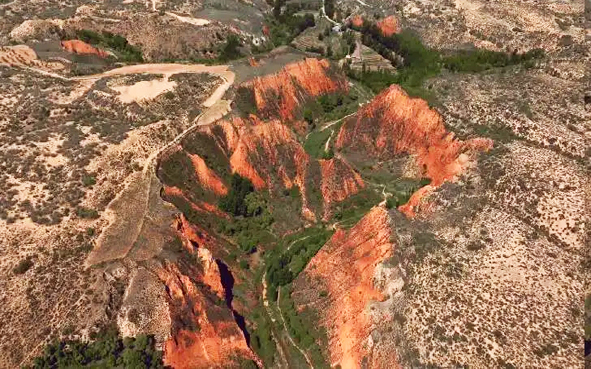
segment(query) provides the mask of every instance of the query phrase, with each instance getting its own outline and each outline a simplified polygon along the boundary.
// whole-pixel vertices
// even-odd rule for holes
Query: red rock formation
[[[261,362],[249,348],[243,333],[236,323],[231,310],[222,304],[217,304],[209,291],[203,290],[199,283],[204,283],[203,276],[194,269],[189,269],[189,273],[183,273],[176,264],[167,263],[156,272],[167,288],[171,316],[173,324],[171,337],[164,345],[164,360],[165,364],[177,369],[182,368],[203,368],[237,366],[235,359],[240,358]]]
[[[212,191],[217,195],[221,196],[225,196],[228,191],[226,186],[215,172],[208,168],[204,160],[199,156],[195,154],[190,154],[189,156],[193,164],[197,178],[203,187]]]
[[[174,197],[178,197],[182,199],[189,204],[195,210],[204,213],[213,213],[221,217],[227,218],[228,216],[227,214],[219,210],[216,205],[211,204],[203,201],[196,203],[192,201],[184,194],[182,190],[177,187],[163,185],[163,191],[166,196]]]
[[[320,315],[320,324],[326,328],[329,340],[330,363],[333,367],[338,364],[343,368],[360,368],[363,358],[370,354],[365,344],[369,336],[372,323],[371,318],[365,311],[372,300],[383,300],[383,295],[373,286],[373,279],[376,266],[392,254],[393,248],[391,241],[392,234],[388,212],[382,207],[375,207],[366,215],[349,231],[338,230],[311,261],[296,281],[293,298],[298,303],[311,303]],[[306,289],[327,290],[328,296],[317,301],[305,301]],[[392,357],[390,362],[394,365],[396,357]]]
[[[378,21],[377,24],[378,28],[381,30],[383,35],[386,36],[390,36],[401,31],[399,22],[397,18],[391,15]]]
[[[69,40],[61,41],[61,47],[65,50],[72,53],[84,55],[93,54],[103,58],[109,57],[109,53],[101,49],[92,46],[80,40],[74,40]]]
[[[249,89],[253,92],[256,106],[261,117],[265,118],[278,117],[283,121],[294,120],[297,109],[306,99],[327,93],[339,91],[348,91],[348,85],[343,75],[330,72],[330,62],[324,59],[320,60],[311,58],[300,62],[287,65],[279,73],[256,78],[241,85]]]
[[[359,174],[346,162],[338,158],[334,158],[329,160],[320,160],[321,170],[322,176],[321,189],[324,201],[324,208],[325,210],[324,219],[328,219],[330,215],[328,211],[331,203],[342,201],[356,193],[361,189],[365,187],[363,180]]]
[[[417,98],[410,98],[398,85],[393,85],[376,96],[371,102],[360,109],[356,115],[348,120],[341,128],[337,137],[336,148],[363,152],[371,157],[378,158],[387,158],[399,153],[408,153],[414,155],[418,166],[423,169],[424,175],[432,180],[431,185],[436,187],[460,174],[463,168],[469,164],[469,155],[480,150],[487,150],[492,147],[492,141],[487,139],[474,139],[465,142],[455,139],[453,133],[448,133],[444,126],[442,118],[434,109],[430,109],[424,100]],[[409,209],[407,213],[411,214],[413,210]],[[413,201],[419,201],[415,197]]]

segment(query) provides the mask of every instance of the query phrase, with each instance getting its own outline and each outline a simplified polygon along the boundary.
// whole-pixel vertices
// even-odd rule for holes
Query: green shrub
[[[242,57],[242,53],[240,52],[239,47],[241,46],[241,42],[237,35],[231,34],[227,38],[225,43],[222,49],[219,57],[219,61],[224,62]]]
[[[98,212],[94,209],[90,209],[85,207],[78,207],[76,211],[77,216],[84,219],[97,219],[99,216]]]
[[[82,177],[82,180],[83,186],[88,187],[93,186],[95,183],[96,185],[96,180],[94,176],[88,175],[86,175]]]
[[[43,355],[34,359],[31,368],[51,368],[98,367],[105,368],[110,367],[133,368],[163,368],[162,352],[155,350],[155,340],[153,336],[141,335],[122,339],[114,328],[100,333],[93,342],[84,342],[77,340],[54,341],[46,346]]]
[[[247,195],[254,191],[254,187],[252,183],[249,179],[243,177],[236,173],[234,173],[231,178],[231,183],[229,193],[219,201],[219,207],[224,211],[232,214],[236,216],[251,216],[254,214],[249,211],[246,200]]]
[[[34,264],[30,257],[27,257],[19,262],[16,267],[13,268],[13,273],[16,274],[23,274],[31,268]]]
[[[76,32],[77,38],[87,43],[95,45],[104,48],[112,49],[117,55],[120,60],[128,62],[143,62],[143,58],[141,50],[137,47],[129,44],[125,37],[104,31],[100,33],[90,30],[83,29]]]

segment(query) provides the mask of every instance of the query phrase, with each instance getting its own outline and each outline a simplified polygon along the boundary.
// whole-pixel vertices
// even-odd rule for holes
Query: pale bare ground
[[[0,311],[2,319],[9,317],[13,325],[3,331],[3,336],[11,339],[0,341],[0,367],[18,367],[32,355],[38,354],[38,349],[46,342],[45,337],[37,338],[38,331],[25,329],[28,324],[27,320],[33,312],[45,319],[43,326],[59,332],[70,323],[85,329],[104,315],[104,308],[97,308],[97,314],[87,312],[94,309],[95,304],[88,303],[72,306],[78,297],[63,296],[45,289],[46,285],[40,282],[34,282],[44,304],[54,305],[32,309],[27,305],[29,301],[25,291],[32,281],[47,270],[49,276],[63,282],[69,278],[77,281],[74,289],[78,293],[79,285],[96,274],[92,269],[84,271],[86,254],[80,254],[80,260],[64,275],[62,261],[57,264],[50,259],[59,251],[68,249],[69,245],[79,245],[80,242],[70,240],[71,234],[81,235],[90,230],[101,236],[101,230],[113,220],[114,212],[104,211],[97,220],[81,219],[75,216],[65,216],[59,226],[34,223],[28,219],[12,223],[0,222],[0,243],[3,247],[0,263],[2,270],[11,275],[8,285],[2,285],[6,296],[11,302]],[[104,151],[84,168],[88,171],[106,173],[97,175],[102,176],[101,185],[89,188],[81,205],[90,208],[96,208],[102,194],[106,192],[119,193],[124,189],[138,189],[137,194],[146,193],[158,195],[154,174],[152,163],[162,148],[181,131],[192,125],[205,124],[219,118],[229,111],[229,103],[221,98],[234,80],[234,74],[225,66],[186,65],[180,64],[160,64],[123,67],[102,74],[80,77],[66,77],[53,72],[42,65],[34,64],[18,66],[27,71],[75,82],[70,90],[59,89],[49,98],[54,101],[72,102],[92,89],[93,84],[103,77],[141,73],[163,74],[165,78],[178,73],[206,73],[223,78],[225,85],[219,88],[220,81],[198,99],[201,104],[209,97],[208,106],[201,118],[192,122],[186,119],[181,122],[170,122],[173,117],[131,130],[126,139],[119,143],[104,146]],[[55,153],[55,146],[64,138],[51,136],[48,141],[35,148],[46,161],[48,169],[64,160]],[[24,195],[32,197],[31,204],[35,206],[35,198],[41,199],[46,196],[44,188],[15,180],[15,189]],[[11,270],[19,261],[31,255],[35,258],[35,266],[27,273],[12,276]],[[145,172],[129,172],[118,167],[104,171],[130,157],[134,163],[147,167]],[[128,253],[127,240],[133,248],[133,237],[126,239],[120,238],[119,246],[123,245],[123,251],[114,250],[120,254]],[[90,135],[79,143],[85,145],[92,141],[101,142],[97,135],[86,132]],[[143,228],[152,227],[152,220],[148,214]],[[13,98],[0,99],[4,105],[16,103]],[[49,112],[53,117],[64,113],[57,108]],[[146,206],[138,206],[138,213],[144,215]],[[22,337],[17,347],[8,343]],[[96,243],[96,236],[85,237],[92,243]],[[119,237],[128,232],[128,228],[119,230]],[[168,139],[154,139],[163,133]],[[42,314],[46,311],[52,311],[50,318]],[[22,335],[17,333],[21,328],[28,333]],[[118,197],[122,202],[125,197],[123,193]],[[81,131],[88,131],[90,127],[82,127]],[[133,209],[126,204],[124,211]],[[73,308],[72,316],[68,308]],[[103,91],[96,90],[97,95]],[[104,239],[109,239],[105,233]]]
[[[234,82],[235,76],[234,72],[230,71],[228,65],[221,65],[209,66],[202,64],[179,64],[170,63],[166,64],[150,64],[132,65],[114,69],[98,74],[73,78],[73,80],[97,80],[104,77],[129,74],[151,73],[156,74],[162,74],[167,78],[173,74],[184,73],[210,73],[221,77],[224,81],[202,105],[206,107],[212,107],[217,101],[221,99],[227,90]]]
[[[140,81],[132,85],[116,86],[110,87],[121,94],[117,97],[124,103],[139,102],[139,101],[152,99],[165,92],[173,90],[176,86],[176,82],[168,80],[167,76],[166,78],[147,81]]]
[[[171,12],[166,12],[167,15],[171,16],[184,23],[188,23],[193,25],[200,26],[206,25],[210,23],[210,21],[206,19],[181,16]]]

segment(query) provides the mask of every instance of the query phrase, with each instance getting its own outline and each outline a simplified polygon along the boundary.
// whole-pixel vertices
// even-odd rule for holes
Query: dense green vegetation
[[[297,36],[307,28],[316,26],[314,16],[310,13],[303,15],[297,15],[295,14],[300,8],[296,6],[287,6],[284,12],[281,12],[281,7],[284,3],[284,0],[275,0],[273,11],[273,16],[267,19],[266,23],[269,28],[271,43],[276,47],[282,45],[287,45],[293,41]]]
[[[272,323],[269,322],[267,315],[263,308],[255,309],[247,319],[252,323],[253,327],[250,331],[251,337],[250,335],[251,341],[250,340],[251,347],[259,356],[268,367],[272,366],[274,356],[276,350],[276,346],[272,336]]]
[[[508,53],[477,49],[454,52],[452,55],[443,57],[439,52],[425,46],[417,35],[408,30],[389,36],[383,35],[381,31],[374,23],[366,21],[362,27],[351,27],[362,33],[362,43],[373,49],[397,67],[397,74],[384,71],[369,71],[363,70],[359,72],[348,71],[349,76],[363,83],[377,93],[392,84],[400,84],[409,95],[422,97],[429,101],[433,101],[433,96],[423,88],[423,83],[426,79],[438,75],[443,67],[453,72],[478,72],[490,69],[520,64],[529,67],[533,66],[536,60],[545,56],[542,49],[534,49],[522,54],[516,53],[508,54]]]
[[[78,367],[111,368],[117,367],[126,368],[163,368],[162,357],[162,352],[155,350],[155,341],[152,336],[140,335],[133,337],[120,338],[115,328],[100,333],[92,342],[84,342],[76,340],[55,341],[46,346],[43,355],[34,359],[32,368],[71,368]]]
[[[379,92],[392,84],[397,84],[404,88],[407,93],[412,96],[418,96],[427,100],[432,100],[430,93],[423,88],[423,82],[428,78],[438,75],[441,70],[439,53],[424,46],[418,36],[411,32],[406,30],[388,37],[382,35],[380,30],[374,24],[366,22],[361,30],[363,43],[375,50],[381,55],[392,62],[398,68],[396,73],[385,71],[369,71],[364,69],[360,72],[348,71],[350,77],[363,83],[375,93]],[[402,62],[399,57],[403,58]]]
[[[127,62],[143,62],[142,52],[139,48],[129,44],[126,38],[109,32],[104,31],[100,33],[90,30],[78,30],[76,33],[77,38],[87,43],[104,48],[112,49],[117,55],[120,60]]]
[[[319,319],[316,315],[310,308],[306,308],[302,311],[298,312],[291,298],[292,288],[289,284],[288,286],[281,287],[281,293],[278,302],[284,319],[290,335],[297,343],[299,347],[308,353],[315,368],[329,368],[327,360],[320,349],[319,341],[325,348],[328,344],[328,340],[326,330],[317,324]]]
[[[337,120],[347,115],[355,112],[359,106],[359,96],[355,90],[352,90],[347,93],[340,92],[322,95],[318,99],[307,102],[303,109],[303,117],[310,125],[313,130],[318,123]]]
[[[254,192],[254,187],[249,179],[240,176],[238,173],[232,174],[230,188],[228,194],[219,200],[219,208],[237,217],[230,222],[220,222],[217,227],[217,230],[222,233],[234,238],[242,251],[249,253],[256,250],[257,245],[267,240],[272,241],[273,237],[269,229],[274,220],[268,209],[267,199],[260,193]]]
[[[479,72],[494,68],[504,67],[514,65],[522,64],[526,67],[532,67],[537,59],[541,59],[544,55],[544,50],[540,49],[533,49],[524,53],[518,53],[514,52],[510,54],[507,53],[480,49],[474,50],[467,50],[456,52],[454,55],[443,58],[443,63],[446,69],[455,72]]]
[[[306,229],[301,232],[287,236],[281,242],[270,254],[266,261],[267,273],[268,299],[275,301],[277,297],[277,288],[291,283],[305,267],[309,261],[327,241],[333,232],[320,227],[312,227]]]
[[[235,216],[249,216],[256,215],[255,212],[261,212],[260,208],[249,209],[246,199],[248,195],[254,192],[254,187],[251,181],[247,178],[245,178],[236,173],[234,173],[231,178],[229,193],[224,197],[220,199],[219,204],[220,209],[224,211],[232,214]]]

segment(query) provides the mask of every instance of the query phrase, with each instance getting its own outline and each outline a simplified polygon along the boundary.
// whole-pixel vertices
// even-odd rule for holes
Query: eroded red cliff
[[[297,63],[289,64],[278,73],[256,78],[241,85],[252,91],[259,116],[263,118],[280,118],[284,121],[294,120],[298,107],[309,98],[316,97],[328,93],[340,91],[348,91],[348,84],[343,75],[332,71],[329,60],[309,58]]]
[[[174,368],[201,368],[238,366],[238,360],[252,360],[261,365],[261,362],[248,346],[245,334],[236,321],[231,301],[228,297],[231,293],[223,282],[219,264],[212,254],[209,248],[220,248],[219,241],[200,226],[190,224],[182,214],[175,222],[175,228],[185,250],[196,257],[197,264],[184,262],[182,257],[175,261],[167,261],[155,271],[166,288],[172,325],[170,339],[164,343],[164,363]]]
[[[418,98],[410,98],[398,85],[393,85],[376,96],[371,102],[360,109],[358,113],[343,124],[336,140],[336,147],[345,150],[360,151],[372,158],[386,159],[400,153],[407,153],[414,156],[418,167],[423,171],[423,176],[430,178],[432,187],[436,187],[460,174],[465,167],[469,165],[471,156],[478,151],[487,150],[492,147],[492,140],[478,138],[466,141],[457,140],[453,134],[446,131],[442,118],[438,112],[428,106],[427,102]],[[413,209],[408,209],[410,214]]]
[[[177,265],[172,263],[166,263],[157,273],[161,281],[165,284],[169,297],[169,307],[173,324],[172,328],[171,337],[165,344],[164,351],[164,363],[174,368],[206,368],[237,365],[236,358],[243,358],[257,361],[256,357],[249,348],[243,333],[236,323],[231,310],[222,303],[216,303],[215,299],[220,299],[214,291],[208,291],[199,284],[205,282],[194,269],[189,269],[190,273],[183,273]]]
[[[345,161],[339,158],[333,158],[329,160],[320,160],[321,171],[322,175],[321,189],[324,201],[324,207],[325,211],[324,218],[326,221],[330,216],[330,205],[335,202],[340,202],[357,193],[365,186],[364,182],[360,175]]]
[[[102,58],[105,58],[109,56],[109,53],[101,49],[92,46],[80,40],[73,39],[75,40],[69,40],[61,41],[61,45],[63,49],[69,52],[82,55],[96,55]]]
[[[382,207],[375,207],[348,231],[338,230],[333,236],[312,259],[302,274],[296,279],[293,297],[300,307],[309,304],[320,314],[320,323],[328,331],[330,362],[333,366],[338,364],[343,368],[360,368],[363,358],[370,354],[366,344],[371,331],[372,321],[367,311],[370,302],[383,299],[382,293],[373,286],[373,279],[376,266],[392,255],[394,245],[391,241],[392,233],[388,212]],[[309,290],[327,291],[328,295],[317,300],[310,300]],[[395,362],[394,355],[391,362]]]

